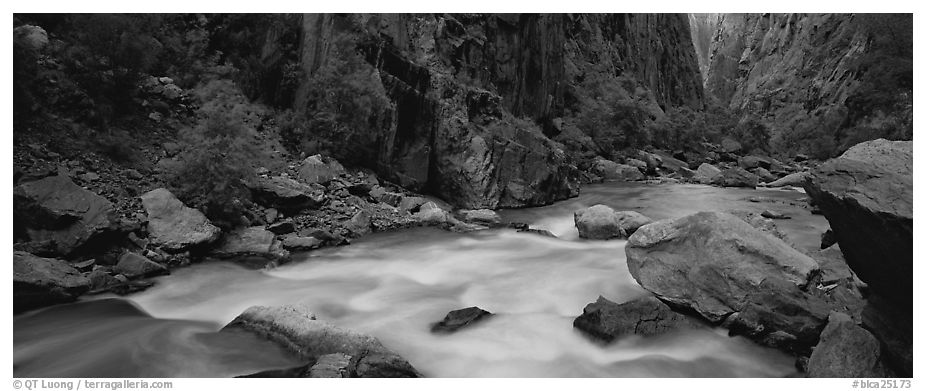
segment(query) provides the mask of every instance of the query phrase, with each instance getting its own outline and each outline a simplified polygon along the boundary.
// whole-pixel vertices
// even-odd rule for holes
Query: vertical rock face
[[[911,308],[913,295],[913,212],[912,141],[890,141],[879,139],[859,144],[851,148],[838,158],[830,160],[811,173],[805,183],[805,189],[819,207],[829,222],[848,264],[873,291]]]
[[[688,14],[689,22],[693,44],[697,58],[699,68],[702,78],[706,79],[710,65],[711,55],[711,43],[721,18],[721,14],[711,13],[692,13]]]
[[[911,34],[912,30],[903,33],[904,27],[892,26],[894,19],[881,20],[874,16],[857,14],[720,14],[710,48],[709,63],[704,85],[706,93],[717,99],[719,103],[735,110],[742,110],[764,119],[782,132],[799,130],[813,135],[814,139],[829,138],[841,143],[842,130],[848,127],[864,127],[887,129],[886,123],[893,121],[902,123],[913,114],[902,107],[905,103],[895,106],[890,102],[908,102],[912,108],[912,99],[904,98],[904,88],[883,87],[865,81],[895,78],[887,73],[904,71],[877,66],[887,59],[912,62],[912,55],[906,59],[903,39],[889,39],[895,32],[882,30],[899,29],[900,34]],[[875,99],[871,97],[876,92],[886,94]],[[789,147],[804,147],[798,142]]]
[[[353,40],[378,72],[379,78],[394,108],[389,119],[370,119],[385,124],[382,133],[378,135],[369,164],[385,177],[413,190],[427,190],[465,208],[514,207],[545,204],[577,194],[576,172],[559,145],[546,137],[557,132],[553,119],[563,116],[577,81],[595,72],[634,77],[653,92],[655,99],[663,108],[674,105],[702,106],[703,93],[685,15],[574,15],[556,14],[534,15],[469,15],[389,14],[381,15],[304,15],[303,22],[302,69],[309,76],[327,61],[332,43],[342,39]],[[296,108],[305,106],[305,85],[297,92]]]

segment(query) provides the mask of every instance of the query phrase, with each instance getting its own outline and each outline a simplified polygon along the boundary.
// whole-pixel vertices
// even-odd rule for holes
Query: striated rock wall
[[[353,40],[376,70],[387,95],[395,107],[389,118],[370,119],[385,128],[376,137],[375,156],[370,156],[369,165],[387,178],[413,190],[430,191],[464,208],[516,207],[545,204],[577,194],[576,169],[559,145],[547,139],[558,132],[555,119],[562,117],[574,99],[577,82],[593,72],[634,77],[651,90],[661,108],[679,105],[702,107],[703,91],[686,19],[682,14],[660,14],[568,15],[564,14],[446,15],[428,14],[338,15],[312,14],[303,16],[301,63],[303,74],[313,75],[326,61],[334,41],[344,39]],[[305,107],[306,85],[297,89],[295,108]]]
[[[838,152],[840,142],[843,148],[874,137],[864,136],[856,140],[840,130],[860,126],[879,129],[907,126],[888,123],[887,117],[899,118],[899,123],[912,122],[912,113],[903,107],[886,107],[888,102],[907,102],[912,109],[912,98],[905,98],[903,88],[886,87],[876,80],[888,71],[878,67],[885,62],[880,58],[891,58],[912,63],[912,48],[908,60],[902,39],[894,39],[893,35],[912,34],[912,23],[909,30],[902,26],[903,16],[884,17],[860,14],[721,14],[712,40],[704,86],[707,93],[724,106],[764,119],[777,133],[780,148],[815,153],[824,158]],[[882,88],[888,96],[875,103],[867,101]],[[812,144],[825,143],[817,150],[807,150],[805,140],[811,140]],[[883,130],[883,135],[890,134],[891,130]]]

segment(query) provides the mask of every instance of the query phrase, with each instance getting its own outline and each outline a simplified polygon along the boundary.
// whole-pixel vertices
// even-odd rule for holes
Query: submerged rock
[[[218,239],[221,233],[220,229],[212,224],[200,211],[186,206],[164,187],[150,191],[141,196],[142,203],[148,216],[148,233],[152,243],[167,251],[180,252],[195,247],[211,243]]]
[[[454,332],[462,328],[467,327],[491,317],[493,314],[477,307],[470,307],[462,309],[451,311],[447,314],[443,320],[431,326],[431,332],[436,333],[449,333]]]
[[[42,249],[41,255],[69,255],[112,230],[116,222],[113,205],[106,199],[77,185],[65,175],[57,175],[22,184],[14,188],[13,199],[14,228],[17,236],[25,236],[30,242],[42,244],[28,247],[35,249]]]
[[[871,333],[856,324],[848,315],[834,312],[829,315],[828,322],[820,337],[820,341],[813,351],[808,362],[807,374],[811,377],[868,378],[876,378],[891,377],[889,371],[885,369],[881,357],[880,343]]]
[[[588,304],[583,310],[583,314],[576,318],[573,324],[575,328],[580,330],[594,338],[607,342],[611,342],[624,336],[635,335],[650,336],[657,335],[667,332],[702,327],[699,322],[673,311],[664,303],[655,297],[649,296],[620,304],[615,303],[600,296],[596,302]]]
[[[761,342],[789,350],[802,351],[814,345],[829,311],[823,302],[801,290],[819,270],[818,262],[794,249],[780,239],[762,232],[730,213],[701,212],[677,219],[658,221],[644,226],[631,236],[625,249],[629,271],[640,285],[664,301],[695,312],[712,322],[724,322],[731,332],[747,335]]]
[[[90,289],[90,280],[63,260],[39,257],[25,252],[13,251],[13,311],[17,313],[54,304],[71,302]]]
[[[861,279],[870,285],[872,290],[905,306],[912,306],[913,298],[913,210],[912,141],[890,141],[878,139],[853,146],[842,155],[825,163],[812,172],[805,182],[804,188],[827,219],[845,256],[847,262]]]
[[[277,343],[307,361],[318,361],[326,355],[338,353],[349,356],[355,361],[355,377],[420,377],[419,373],[402,357],[383,346],[375,337],[338,327],[316,319],[315,315],[304,305],[286,305],[273,307],[255,306],[249,308],[222,329],[240,329],[257,334]]]
[[[615,211],[611,208],[607,206],[599,204],[588,208],[574,212],[574,221],[580,237],[588,239],[596,239],[603,240],[615,238],[623,238],[630,235],[642,226],[653,221],[646,216],[634,211]]]

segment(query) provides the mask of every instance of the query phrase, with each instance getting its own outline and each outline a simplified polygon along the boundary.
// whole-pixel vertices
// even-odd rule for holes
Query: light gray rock
[[[637,212],[631,211],[615,211],[611,208],[600,204],[574,212],[574,218],[575,224],[579,232],[579,236],[583,238],[603,240],[615,238],[623,238],[629,236],[640,227],[653,221],[645,216]]]
[[[882,364],[880,343],[871,333],[859,326],[846,314],[835,312],[829,315],[828,322],[820,337],[820,341],[814,349],[808,362],[807,373],[809,377],[864,378],[877,378],[892,377]]]
[[[137,278],[150,277],[169,273],[168,269],[162,265],[152,261],[146,257],[132,252],[127,252],[120,257],[119,262],[115,265],[114,270],[117,274],[122,274],[129,278]]]
[[[174,252],[180,252],[193,247],[209,244],[218,239],[221,233],[220,229],[212,224],[200,211],[186,206],[169,191],[163,188],[159,188],[140,196],[148,217],[148,233],[152,243],[167,251]]]
[[[273,260],[287,260],[290,254],[283,248],[282,243],[276,239],[275,234],[261,227],[249,227],[237,230],[230,233],[225,237],[217,248],[213,250],[212,254],[216,256],[226,258],[230,257],[253,256],[258,256]]]

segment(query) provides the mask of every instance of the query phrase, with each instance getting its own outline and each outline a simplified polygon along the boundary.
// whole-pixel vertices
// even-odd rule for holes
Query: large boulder
[[[702,163],[696,171],[696,177],[703,183],[709,183],[716,176],[721,173],[720,169],[713,165],[708,163]]]
[[[739,167],[735,167],[723,170],[718,174],[711,178],[710,183],[716,185],[726,187],[742,187],[755,188],[758,182],[759,177]]]
[[[646,216],[634,211],[615,211],[611,208],[600,204],[574,212],[574,218],[575,224],[581,238],[603,240],[615,238],[623,238],[632,234],[640,227],[653,221]]]
[[[218,239],[221,233],[220,229],[212,224],[200,211],[186,206],[169,191],[163,188],[158,188],[142,195],[141,198],[143,206],[148,216],[148,231],[151,242],[167,251],[178,252],[211,243]]]
[[[48,249],[41,255],[69,255],[98,240],[105,241],[106,234],[112,231],[116,222],[112,203],[100,196],[77,185],[66,175],[57,175],[15,186],[13,193],[14,231],[19,238],[43,245],[31,247]]]
[[[249,308],[222,329],[223,331],[237,329],[254,333],[277,343],[306,361],[318,361],[326,355],[338,353],[350,356],[356,367],[354,373],[355,377],[419,377],[420,375],[405,359],[383,346],[378,339],[372,336],[341,328],[319,320],[305,305],[285,305],[276,307],[254,306]]]
[[[772,164],[772,160],[766,157],[750,155],[751,156],[745,156],[738,159],[738,165],[745,169],[753,169],[760,168],[769,169]]]
[[[588,304],[584,309],[582,314],[574,320],[574,327],[596,339],[606,342],[611,342],[624,336],[635,335],[652,336],[676,330],[696,328],[702,326],[698,321],[673,311],[664,303],[655,297],[649,296],[620,304],[615,303],[600,296],[596,302]]]
[[[642,287],[674,306],[695,312],[712,322],[723,323],[735,333],[744,334],[766,344],[794,351],[803,351],[814,345],[828,314],[828,309],[823,301],[802,291],[820,270],[816,261],[791,247],[780,239],[762,232],[734,215],[714,212],[701,212],[673,220],[664,220],[645,225],[631,235],[625,248],[629,271]]]
[[[882,358],[880,343],[871,333],[858,325],[847,315],[837,312],[829,314],[828,323],[820,336],[820,340],[809,359],[807,367],[807,374],[811,377],[866,378],[878,378],[889,377],[893,375],[885,368]]]
[[[224,258],[253,256],[266,258],[272,260],[284,260],[288,258],[289,252],[283,248],[282,242],[276,239],[276,235],[262,227],[247,227],[229,233],[221,242],[217,248],[213,249],[212,254],[216,256]]]
[[[13,259],[13,305],[14,313],[21,312],[50,305],[74,301],[77,297],[90,289],[90,280],[66,262],[58,259],[39,257],[29,253],[14,250]]]
[[[277,176],[268,178],[258,178],[248,186],[255,202],[265,206],[274,208],[290,214],[306,209],[315,209],[325,202],[326,198],[324,193],[291,178],[282,176]]]
[[[612,161],[604,159],[600,159],[595,162],[592,171],[593,173],[607,180],[626,181],[634,181],[641,180],[645,178],[644,174],[640,170],[635,167],[628,165],[616,163]]]
[[[848,264],[862,280],[869,284],[872,290],[904,306],[912,306],[913,298],[913,181],[912,170],[913,160],[912,141],[890,141],[879,139],[855,145],[839,157],[826,162],[815,170],[807,177],[804,188],[828,220]]]
[[[472,325],[478,322],[486,320],[494,314],[477,307],[469,307],[467,308],[451,311],[447,314],[443,320],[432,325],[430,330],[434,333],[450,333]]]
[[[298,170],[298,176],[299,180],[306,184],[321,183],[325,183],[340,176],[340,174],[345,173],[345,169],[340,163],[333,159],[325,158],[320,155],[314,155],[306,158],[302,163]]]

